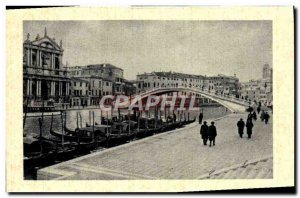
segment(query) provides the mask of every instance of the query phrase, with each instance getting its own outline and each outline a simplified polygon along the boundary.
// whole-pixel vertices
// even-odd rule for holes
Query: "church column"
[[[33,65],[32,64],[32,49],[30,47],[29,52],[29,58],[30,56],[29,61],[29,66]]]
[[[29,80],[29,96],[33,95],[32,94],[32,88],[33,80],[31,80],[33,79]]]
[[[36,54],[37,52],[36,56],[37,58],[36,62],[37,60],[37,67],[41,66],[40,65],[40,50],[37,50]]]
[[[63,95],[62,94],[62,84],[60,80],[59,82],[59,96]]]
[[[27,85],[26,96],[29,96],[30,92],[30,81],[31,80],[27,79]]]
[[[41,96],[41,80],[39,80],[39,96]]]
[[[42,63],[43,65],[42,60],[42,55],[41,57],[42,52],[41,54],[42,51],[39,51],[39,66],[42,67],[43,66]]]
[[[36,96],[39,97],[39,80],[37,80],[36,83]]]
[[[54,96],[55,94],[55,82],[53,81],[51,81],[51,96]]]
[[[55,54],[51,53],[51,69],[54,69],[54,55]]]
[[[53,94],[53,81],[50,81],[50,95],[52,98]]]
[[[53,69],[55,69],[55,52],[53,55]]]
[[[68,96],[69,90],[68,92],[69,88],[69,84],[70,83],[66,82],[66,87],[65,91],[66,89],[66,94],[64,95]]]
[[[28,48],[26,49],[27,63],[25,64],[30,65],[30,49]]]
[[[53,90],[52,94],[53,92],[52,96],[55,96],[55,81],[52,81],[52,92]]]

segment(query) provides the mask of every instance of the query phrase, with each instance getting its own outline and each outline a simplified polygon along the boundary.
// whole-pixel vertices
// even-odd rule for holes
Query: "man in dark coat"
[[[259,115],[261,108],[260,110],[260,106],[258,106],[257,108],[257,112]]]
[[[199,116],[199,124],[202,124],[203,117],[203,113],[200,113]]]
[[[265,112],[264,116],[265,124],[267,124],[270,117],[271,116],[267,113],[269,112]]]
[[[252,113],[252,116],[255,122],[257,119],[257,115],[255,111]]]
[[[241,117],[240,121],[237,122],[238,132],[241,139],[243,136],[243,132],[245,124],[245,123]]]
[[[248,114],[248,118],[246,119],[251,119],[252,121],[253,116],[251,112]]]
[[[248,137],[250,140],[252,133],[252,129],[254,125],[253,124],[251,119],[248,119],[246,125]]]
[[[217,135],[217,131],[215,125],[214,127],[214,122],[211,122],[211,124],[208,128],[208,136],[210,143],[210,147],[213,141],[213,143],[214,147],[215,145],[215,139]]]
[[[262,123],[264,121],[265,115],[265,113],[266,112],[262,111],[260,116]]]
[[[207,145],[208,135],[208,128],[207,123],[205,120],[204,123],[201,127],[200,132],[200,133],[203,140],[203,144],[206,145]]]

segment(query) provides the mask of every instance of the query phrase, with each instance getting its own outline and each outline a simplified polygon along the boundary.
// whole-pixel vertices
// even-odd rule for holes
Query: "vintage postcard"
[[[185,192],[294,186],[294,147],[294,7],[150,7],[96,8],[70,7],[66,8],[43,8],[7,10],[7,85],[7,123],[6,164],[8,192]]]

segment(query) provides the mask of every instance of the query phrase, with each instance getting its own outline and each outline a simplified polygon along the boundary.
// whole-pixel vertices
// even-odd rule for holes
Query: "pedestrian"
[[[266,112],[262,111],[260,117],[261,121],[263,122],[264,121],[265,113]]]
[[[261,108],[260,110],[260,106],[258,106],[257,108],[257,112],[259,115]]]
[[[241,139],[243,136],[243,134],[245,123],[241,117],[240,121],[237,122],[238,132]]]
[[[267,113],[269,112],[265,112],[264,116],[265,124],[268,124],[268,119],[269,121],[270,115]]]
[[[200,131],[201,137],[203,140],[203,145],[207,145],[208,135],[208,128],[207,123],[205,120],[204,123],[201,127]]]
[[[256,121],[257,119],[257,115],[255,111],[252,113],[253,120]]]
[[[251,112],[248,114],[248,118],[246,119],[251,119],[252,121],[253,116]]]
[[[254,125],[253,124],[251,119],[248,119],[246,125],[248,137],[250,140],[252,133],[252,129]]]
[[[208,128],[208,138],[210,142],[210,147],[211,147],[212,142],[214,147],[215,145],[215,139],[217,135],[217,131],[215,125],[214,127],[214,122],[211,122],[211,124]]]
[[[202,124],[203,117],[203,113],[200,113],[199,116],[199,124]]]

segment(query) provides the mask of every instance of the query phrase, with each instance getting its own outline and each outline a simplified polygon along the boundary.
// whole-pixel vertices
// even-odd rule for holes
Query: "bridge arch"
[[[177,92],[190,92],[198,94],[204,97],[212,100],[216,102],[230,110],[232,112],[245,112],[246,108],[250,105],[247,101],[240,99],[236,98],[233,96],[225,97],[221,95],[215,94],[205,90],[198,89],[187,87],[175,87],[173,88],[159,88],[146,91],[147,92],[140,93],[134,96],[132,96],[132,99],[131,104],[135,104],[138,100],[136,96],[139,95],[140,99],[144,99],[151,95],[163,95],[168,93]]]

